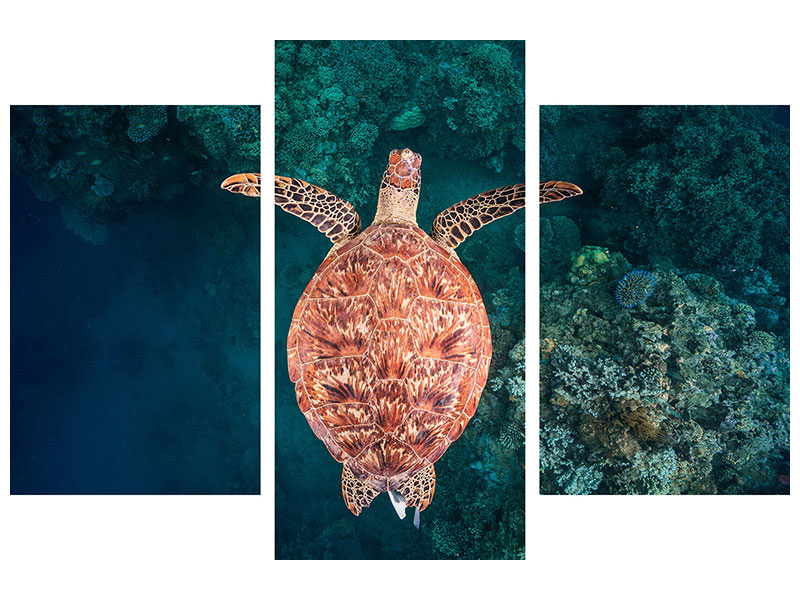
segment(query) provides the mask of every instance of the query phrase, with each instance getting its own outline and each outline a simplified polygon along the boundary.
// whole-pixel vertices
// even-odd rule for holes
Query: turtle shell
[[[355,476],[380,492],[394,490],[415,472],[439,459],[452,442],[458,438],[474,414],[487,377],[491,355],[491,337],[486,312],[476,284],[458,258],[441,247],[418,227],[398,224],[372,225],[353,240],[330,253],[320,266],[296,306],[288,338],[288,366],[300,408],[317,437],[323,441],[333,457],[348,466]]]

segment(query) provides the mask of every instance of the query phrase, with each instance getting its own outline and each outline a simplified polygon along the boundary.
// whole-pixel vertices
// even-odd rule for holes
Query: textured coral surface
[[[385,154],[390,147],[432,148],[437,154],[476,161],[494,172],[509,170],[521,173],[523,166],[524,128],[519,126],[524,117],[523,75],[524,47],[521,42],[344,41],[280,41],[276,43],[276,171],[283,176],[303,178],[336,194],[345,194],[357,206],[372,203],[378,182],[375,177],[385,166]],[[391,146],[394,139],[404,139],[404,144]]]

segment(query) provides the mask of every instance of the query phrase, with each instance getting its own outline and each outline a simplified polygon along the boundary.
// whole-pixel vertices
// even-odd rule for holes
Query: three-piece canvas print
[[[788,494],[789,488],[789,112],[788,106],[540,106],[526,101],[524,41],[342,41],[277,41],[274,105],[11,106],[11,494],[274,494],[276,559],[520,559],[525,557],[526,449],[538,449],[538,494]],[[274,413],[274,491],[261,486],[261,416]],[[275,123],[273,174],[262,175],[261,108]],[[526,150],[539,159],[538,225],[526,196]],[[538,339],[526,341],[525,305],[538,292]],[[263,345],[275,345],[274,390],[259,371]],[[275,250],[274,281],[261,280],[261,243]],[[539,423],[526,420],[526,402],[537,398],[525,375],[538,376]],[[274,286],[274,315],[260,315],[261,284]],[[539,121],[539,148],[525,144],[525,117]],[[276,211],[274,231],[261,231],[260,209]],[[261,337],[261,319],[274,321],[275,339]]]

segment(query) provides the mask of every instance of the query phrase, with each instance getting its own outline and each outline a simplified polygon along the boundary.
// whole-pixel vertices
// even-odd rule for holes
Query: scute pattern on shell
[[[435,462],[461,433],[475,411],[487,377],[491,353],[491,339],[487,317],[478,288],[458,258],[444,250],[416,226],[380,223],[372,226],[328,256],[304,292],[293,315],[287,350],[290,376],[296,384],[298,404],[316,435],[325,443],[332,456],[347,467],[347,475],[379,491],[400,489],[411,476]]]

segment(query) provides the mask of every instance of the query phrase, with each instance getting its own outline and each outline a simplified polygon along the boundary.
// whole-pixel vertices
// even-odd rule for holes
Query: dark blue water
[[[109,224],[106,244],[94,247],[64,227],[59,204],[37,201],[21,177],[12,176],[11,236],[11,492],[26,494],[258,493],[259,485],[258,205],[232,207],[223,191],[197,192],[165,210],[129,215],[125,222]]]

